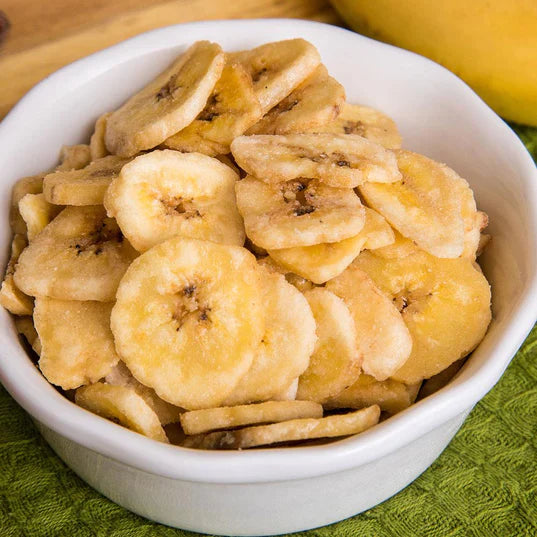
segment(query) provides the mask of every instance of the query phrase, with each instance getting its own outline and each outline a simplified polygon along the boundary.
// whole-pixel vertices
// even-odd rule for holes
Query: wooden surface
[[[0,8],[10,25],[0,44],[0,118],[4,117],[11,108],[29,89],[46,76],[70,62],[147,30],[182,22],[215,19],[272,17],[304,18],[337,24],[341,22],[326,0],[114,0],[2,0]]]

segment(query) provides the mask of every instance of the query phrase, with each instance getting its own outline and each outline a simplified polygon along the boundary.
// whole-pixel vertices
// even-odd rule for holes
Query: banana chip
[[[47,201],[44,194],[26,194],[19,202],[19,212],[26,225],[28,241],[32,241],[61,211],[64,208],[52,204]]]
[[[401,174],[398,169],[395,156],[383,147],[358,135],[312,134],[291,134],[287,135],[261,135],[241,136],[235,139],[231,145],[231,150],[236,161],[246,172],[268,183],[278,183],[303,177],[316,178],[330,186],[340,188],[353,188],[366,182],[392,183],[401,180]]]
[[[156,414],[144,400],[141,396],[136,393],[132,388],[97,383],[80,388],[76,391],[75,398],[76,404],[88,410],[105,418],[118,422],[122,425],[136,432],[158,441],[168,443],[168,440]]]
[[[188,447],[210,449],[242,449],[306,440],[347,436],[358,434],[377,424],[380,416],[380,409],[376,404],[367,408],[346,414],[336,415],[322,418],[296,419],[273,424],[245,428],[234,431],[216,432],[187,438],[183,446]]]
[[[408,329],[396,305],[375,285],[373,280],[362,270],[353,264],[337,277],[326,284],[326,288],[344,300],[349,309],[354,320],[357,336],[358,348],[363,358],[362,367],[365,373],[373,376],[378,380],[384,380],[393,375],[408,360],[413,344],[412,339]],[[359,259],[368,252],[360,254]]]
[[[311,44],[303,39],[291,39],[277,42],[269,43],[250,50],[237,52],[230,54],[230,62],[240,62],[246,69],[252,80],[255,94],[261,106],[262,113],[265,114],[286,97],[313,72],[320,63],[320,57],[316,48]]]
[[[288,282],[296,287],[299,291],[304,292],[315,287],[312,282],[298,275],[291,272],[267,255],[258,259],[258,264],[262,266],[270,272],[275,273],[282,274]]]
[[[90,145],[89,143],[91,161],[95,161],[102,158],[106,157],[109,153],[106,147],[105,140],[105,136],[107,120],[111,113],[104,113],[97,119],[93,133],[90,139]]]
[[[259,268],[259,272],[264,275],[262,302],[265,309],[265,329],[255,353],[251,367],[226,399],[224,405],[234,405],[267,400],[277,396],[287,389],[294,379],[303,373],[309,365],[310,357],[313,351],[316,339],[315,330],[315,320],[305,297],[282,276],[275,273],[269,273]]]
[[[315,401],[322,403],[327,399],[337,394],[355,382],[361,371],[360,367],[362,358],[358,350],[356,331],[353,319],[343,300],[324,288],[318,288],[306,292],[305,296],[312,310],[316,323],[317,342],[307,370],[300,376],[297,394],[298,399]]]
[[[263,403],[243,405],[228,407],[222,407],[185,412],[181,417],[181,424],[185,433],[189,435],[193,435],[215,430],[239,427],[245,425],[273,423],[302,418],[320,418],[323,414],[322,406],[311,401],[269,401]]]
[[[60,153],[60,165],[55,169],[60,170],[75,170],[83,168],[89,164],[91,160],[90,146],[83,144],[77,144],[79,145],[67,146],[62,146]]]
[[[261,288],[260,273],[254,256],[241,247],[222,245],[206,241],[176,237],[152,248],[133,262],[123,278],[117,292],[117,301],[112,313],[111,324],[119,354],[136,379],[154,390],[165,401],[187,409],[195,409],[215,407],[222,403],[249,369],[257,346],[263,337],[264,319],[260,294]]]
[[[237,204],[244,221],[247,236],[257,245],[268,250],[310,245],[328,242],[335,242],[354,236],[363,228],[365,220],[365,211],[359,199],[351,189],[339,189],[328,186],[316,180],[296,180],[278,184],[268,184],[250,176],[236,183]]]
[[[204,109],[192,123],[166,140],[163,145],[168,148],[186,152],[190,151],[202,153],[212,156],[229,153],[230,145],[234,138],[241,135],[262,116],[261,108],[254,92],[252,82],[244,67],[239,64],[227,63]]]
[[[182,153],[170,150],[160,150],[139,156],[123,168],[118,178],[113,181],[106,195],[105,204],[109,216],[115,217],[121,229],[129,241],[138,251],[143,252],[155,245],[175,236],[204,239],[220,243],[243,246],[245,237],[243,222],[237,208],[234,189],[238,177],[230,168],[213,158],[197,153]]]
[[[67,207],[43,230],[21,254],[13,276],[16,285],[25,293],[32,296],[46,296],[63,300],[75,300],[84,301],[93,300],[106,302],[114,300],[117,287],[126,269],[137,254],[125,239],[113,219],[107,218],[103,207],[95,206]]]
[[[346,134],[355,134],[364,137],[389,149],[396,149],[401,147],[401,136],[394,121],[390,117],[375,109],[366,106],[344,103],[340,113],[334,121],[326,124],[321,127],[316,126],[308,130],[308,132],[321,133]]]
[[[43,192],[43,186],[44,174],[39,174],[41,175],[30,176],[19,179],[14,185],[12,191],[9,219],[11,228],[14,234],[19,234],[26,235],[27,231],[26,224],[19,211],[19,201],[27,194],[38,194]]]
[[[407,361],[390,376],[396,380],[410,384],[432,377],[473,350],[484,336],[491,319],[490,298],[490,286],[482,273],[474,268],[472,260],[464,258],[452,259],[440,259],[424,252],[420,252],[398,259],[386,260],[365,251],[355,261],[354,265],[365,272],[385,294],[399,310],[412,337],[412,351]]]
[[[36,298],[34,312],[34,321],[41,345],[39,367],[49,382],[65,389],[73,389],[82,385],[94,383],[108,374],[119,359],[115,350],[114,341],[110,328],[110,315],[113,304],[93,301],[82,302],[57,300],[48,298]]]
[[[280,134],[301,133],[328,124],[338,116],[340,108],[345,104],[345,92],[341,84],[329,75],[325,65],[319,65],[313,73],[289,95],[281,101],[273,108],[259,121],[248,130],[247,134]]]
[[[11,255],[7,267],[5,275],[0,288],[0,304],[14,315],[32,315],[33,309],[33,299],[21,291],[15,283],[13,276],[17,262],[22,252],[27,245],[27,241],[23,234],[18,234],[14,236],[11,247]]]
[[[109,115],[106,121],[105,143],[107,148],[111,153],[126,157],[130,157],[143,150],[154,148],[191,123],[203,109],[221,74],[225,63],[225,55],[219,45],[205,41],[199,41],[193,45],[166,70],[139,92],[132,97],[120,108]]]
[[[105,194],[113,179],[117,177],[124,165],[131,160],[110,155],[94,161],[82,169],[63,171],[56,171],[45,176],[43,184],[44,194],[48,202],[60,205],[86,206],[103,204]]]
[[[416,244],[411,240],[404,237],[396,230],[392,229],[394,238],[393,243],[374,249],[372,253],[386,260],[402,258],[420,251]]]

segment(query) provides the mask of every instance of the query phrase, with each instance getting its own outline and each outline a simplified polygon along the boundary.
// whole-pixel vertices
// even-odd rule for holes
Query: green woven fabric
[[[332,526],[297,534],[302,537],[420,537],[516,537],[537,535],[537,325],[498,384],[474,409],[450,445],[433,465],[411,485],[390,500],[362,514]],[[110,502],[85,484],[59,460],[35,430],[31,421],[0,386],[0,537],[187,537],[195,534],[162,526],[147,521]],[[537,129],[514,126],[532,153],[537,158]]]

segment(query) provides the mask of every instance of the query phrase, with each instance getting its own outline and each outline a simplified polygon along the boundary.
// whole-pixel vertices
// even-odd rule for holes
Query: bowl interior
[[[509,128],[461,81],[435,64],[411,53],[378,43],[337,28],[303,21],[217,21],[166,28],[126,42],[69,66],[34,89],[0,126],[0,161],[3,172],[0,184],[1,213],[0,250],[2,267],[7,260],[10,235],[7,223],[11,185],[20,177],[40,172],[55,165],[61,145],[87,142],[95,121],[100,114],[115,108],[166,66],[193,41],[207,38],[219,42],[226,50],[238,50],[274,40],[303,36],[317,46],[331,74],[345,86],[348,101],[376,107],[393,117],[401,130],[405,147],[446,163],[468,180],[474,190],[479,207],[490,215],[489,233],[494,237],[483,257],[483,268],[493,287],[494,321],[485,339],[454,384],[463,384],[482,370],[482,384],[473,401],[466,401],[467,407],[476,402],[496,381],[532,324],[528,316],[528,296],[535,293],[537,238],[536,174],[530,158]],[[2,360],[13,363],[24,358],[14,335],[10,317],[3,309],[0,313],[0,332],[3,343]],[[27,389],[33,384],[43,390],[42,381],[36,374],[29,381]],[[13,387],[13,379],[7,380],[8,387]],[[434,403],[425,400],[420,407]]]

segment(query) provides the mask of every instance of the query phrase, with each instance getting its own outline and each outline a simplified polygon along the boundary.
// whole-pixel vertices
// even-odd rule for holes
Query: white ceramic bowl
[[[50,386],[28,359],[17,338],[11,317],[4,311],[0,311],[0,379],[14,398],[32,415],[40,431],[59,456],[89,484],[114,501],[143,516],[172,526],[214,534],[251,535],[277,534],[307,529],[338,521],[376,505],[402,489],[428,467],[447,445],[477,401],[496,383],[535,321],[537,298],[537,172],[531,158],[513,132],[463,82],[438,65],[419,56],[329,25],[295,20],[242,20],[192,23],[154,30],[64,67],[30,91],[0,125],[2,224],[0,234],[3,267],[7,258],[10,233],[7,224],[10,187],[17,178],[42,171],[55,164],[60,145],[87,141],[96,117],[117,106],[161,70],[184,48],[200,38],[218,41],[227,51],[246,48],[274,40],[303,36],[316,45],[331,73],[346,87],[348,100],[378,107],[398,121],[406,147],[448,163],[471,183],[480,207],[490,214],[492,241],[483,258],[486,273],[493,286],[494,318],[488,333],[458,377],[449,386],[371,430],[356,437],[323,446],[232,452],[202,452],[161,444],[117,426],[71,404]]]

